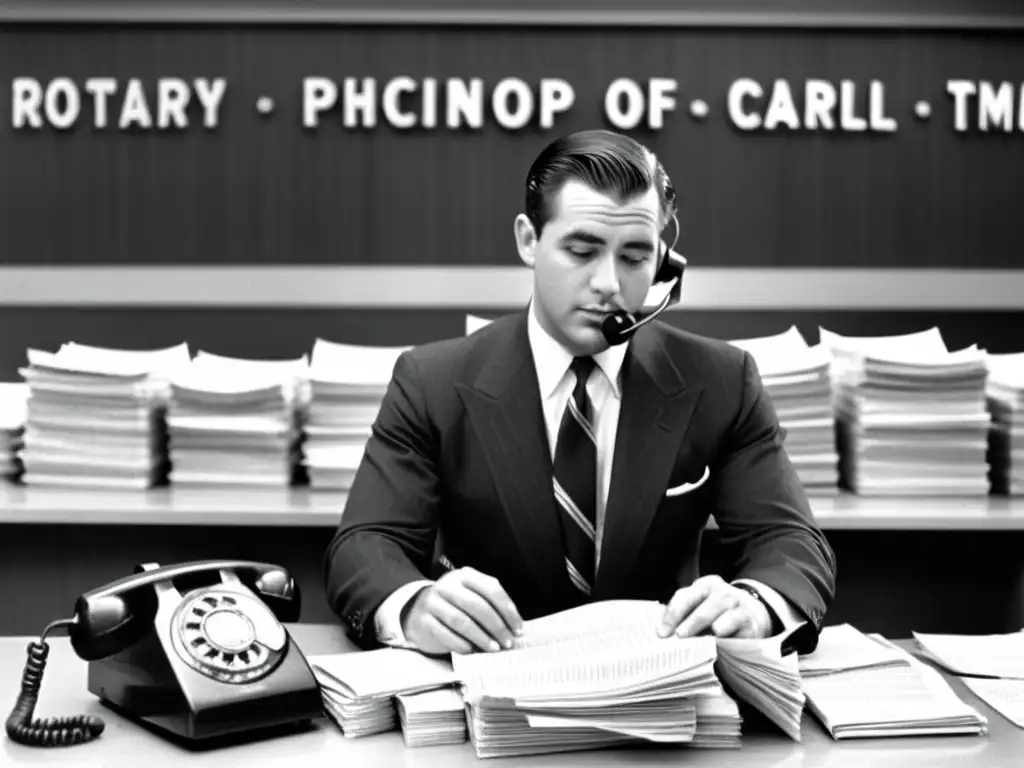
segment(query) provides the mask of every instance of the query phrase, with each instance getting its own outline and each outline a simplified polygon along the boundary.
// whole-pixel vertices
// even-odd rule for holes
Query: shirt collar
[[[536,311],[532,299],[528,308],[528,335],[542,398],[545,399],[551,395],[562,380],[572,361],[573,355],[543,329],[536,316]],[[604,374],[615,397],[620,399],[619,376],[627,349],[629,344],[613,345],[592,357]]]

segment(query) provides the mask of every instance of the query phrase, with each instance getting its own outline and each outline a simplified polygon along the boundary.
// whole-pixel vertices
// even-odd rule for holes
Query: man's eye
[[[593,253],[593,249],[588,247],[582,246],[570,246],[569,251],[575,255],[580,256],[587,256]]]

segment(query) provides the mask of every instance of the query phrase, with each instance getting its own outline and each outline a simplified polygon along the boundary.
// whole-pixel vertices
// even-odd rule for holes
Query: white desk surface
[[[142,491],[30,487],[0,481],[0,523],[55,524],[292,527],[337,527],[347,498],[346,492],[318,490],[302,487],[281,489],[165,487]],[[811,496],[811,506],[820,525],[826,530],[927,530],[1024,531],[1024,498],[987,496],[972,498],[931,497],[919,498],[842,496]]]
[[[72,653],[65,637],[53,637],[36,714],[41,717],[96,713],[108,723],[104,733],[95,742],[64,748],[31,748],[4,739],[0,749],[0,766],[77,766],[81,768],[176,768],[198,766],[257,768],[296,766],[303,768],[452,768],[487,766],[599,768],[612,765],[677,766],[745,768],[759,766],[777,768],[961,768],[968,764],[983,768],[1019,768],[1024,750],[1024,733],[974,698],[957,680],[953,682],[958,693],[990,718],[990,732],[987,736],[871,739],[835,742],[811,716],[805,714],[800,745],[779,733],[746,734],[740,750],[701,750],[689,748],[657,748],[641,750],[606,750],[531,757],[479,760],[468,742],[450,746],[406,748],[398,731],[354,739],[345,737],[326,717],[317,721],[314,731],[207,752],[190,752],[169,743],[103,707],[86,690],[86,665]],[[29,637],[0,638],[0,700],[12,707],[19,687]],[[348,652],[354,650],[338,626],[304,624],[288,626],[304,653]]]

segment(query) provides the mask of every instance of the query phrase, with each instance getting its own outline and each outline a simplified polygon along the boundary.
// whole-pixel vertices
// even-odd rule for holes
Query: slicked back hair
[[[571,180],[577,180],[618,201],[625,202],[647,193],[653,186],[657,188],[661,206],[661,220],[659,229],[663,229],[676,213],[677,204],[675,190],[663,167],[654,154],[634,139],[619,133],[601,129],[576,132],[557,139],[544,148],[533,163],[527,175],[525,195],[525,213],[531,222],[538,238],[552,215],[551,204],[565,183]]]

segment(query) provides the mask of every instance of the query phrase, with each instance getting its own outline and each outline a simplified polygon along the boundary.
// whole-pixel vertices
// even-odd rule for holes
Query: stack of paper
[[[404,742],[409,747],[432,746],[461,743],[467,741],[467,728],[465,708],[462,697],[457,690],[446,688],[426,692],[410,694],[400,694],[396,696],[397,709]]]
[[[309,361],[304,357],[292,360],[257,360],[226,357],[201,351],[187,368],[182,369],[171,379],[171,396],[168,412],[169,450],[171,465],[170,481],[175,485],[232,485],[287,486],[292,483],[297,468],[308,385],[306,378]]]
[[[738,697],[763,713],[794,741],[800,741],[802,715],[805,704],[805,696],[796,653],[783,653],[783,647],[790,633],[785,633],[765,639],[721,638],[717,640],[718,660],[716,667],[719,677]]]
[[[722,641],[710,636],[660,638],[656,632],[666,607],[655,602],[622,600],[593,603],[528,622],[511,650],[494,653],[453,654],[453,666],[462,683],[469,714],[469,737],[480,758],[561,752],[640,743],[654,743],[726,748],[739,745],[740,716],[737,705],[724,691],[715,667],[729,676],[735,692],[782,725],[790,736],[799,740],[799,704],[778,691],[800,686],[794,657],[791,671],[771,665],[773,641]]]
[[[326,711],[347,737],[358,737],[394,730],[399,727],[395,696],[447,688],[457,683],[450,661],[428,657],[413,650],[389,648],[378,650],[338,654],[309,655],[307,659],[320,686]],[[429,734],[425,735],[420,728],[418,738],[430,738]]]
[[[837,494],[839,476],[830,372],[830,354],[823,345],[810,347],[796,327],[792,326],[786,331],[776,335],[749,339],[733,340],[732,344],[746,350],[754,357],[765,389],[771,400],[780,423],[785,431],[787,452],[802,483],[809,493],[817,496]]]
[[[696,729],[692,740],[688,746],[692,748],[739,748],[741,744],[741,734],[742,718],[736,700],[723,690],[719,694],[694,697],[696,709]]]
[[[991,489],[998,494],[1018,495],[1024,492],[1024,352],[999,355],[987,354],[988,376],[986,390],[989,411],[992,419],[989,437],[989,454]]]
[[[808,708],[835,739],[959,734],[978,735],[987,733],[987,719],[960,699],[938,671],[919,661],[878,635],[862,635],[848,626],[823,628],[817,651],[801,658]]]
[[[22,446],[22,437],[27,416],[27,402],[29,390],[26,384],[18,382],[0,382],[0,478],[17,478],[21,472],[21,465],[18,454]]]
[[[148,351],[119,350],[67,343],[57,353],[28,349],[28,366],[19,370],[29,387],[26,424],[20,458],[24,468],[23,482],[30,484],[145,489],[165,480],[167,463],[165,418],[170,376],[191,361],[187,345]]]
[[[943,495],[972,496],[988,494],[990,486],[987,455],[990,418],[985,393],[987,370],[985,352],[974,346],[957,352],[948,352],[937,327],[925,332],[889,337],[841,337],[822,328],[822,341],[833,355],[833,377],[841,459],[840,468],[842,485],[861,495]]]
[[[411,347],[375,347],[334,343],[317,338],[312,351],[309,376],[311,395],[303,449],[303,461],[313,488],[348,490],[364,454],[365,447],[389,384],[398,356]]]

